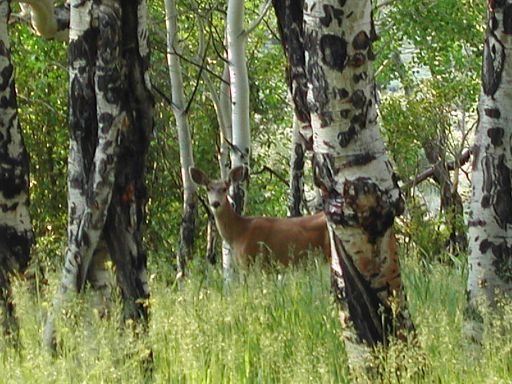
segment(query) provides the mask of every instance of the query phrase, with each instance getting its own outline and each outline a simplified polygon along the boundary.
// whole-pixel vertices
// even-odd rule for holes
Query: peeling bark
[[[468,286],[470,307],[477,311],[481,304],[494,305],[502,295],[510,296],[512,292],[512,230],[512,163],[512,112],[510,100],[510,84],[512,80],[512,63],[506,53],[512,49],[512,41],[509,37],[512,33],[512,1],[489,1],[488,22],[484,47],[482,71],[482,86],[479,103],[479,122],[475,138],[472,179],[472,195],[469,218],[469,267]]]
[[[371,346],[387,342],[388,337],[401,335],[412,327],[406,308],[393,229],[394,218],[403,212],[403,202],[390,161],[386,155],[377,120],[376,95],[372,64],[373,59],[372,42],[376,37],[372,20],[370,1],[321,1],[305,0],[303,11],[305,66],[308,83],[307,105],[310,113],[313,138],[315,181],[322,190],[331,234],[332,268],[335,295],[347,311],[342,313],[342,319],[348,327],[345,340],[350,361],[356,361],[358,352],[353,343]]]
[[[10,1],[0,1],[0,8],[0,304],[3,308],[3,323],[5,331],[15,338],[17,333],[17,324],[14,315],[14,307],[9,279],[10,274],[24,270],[29,262],[30,254],[30,248],[34,239],[29,213],[29,160],[18,121],[16,91],[15,87],[14,68],[11,59],[10,44],[7,25],[10,13]]]

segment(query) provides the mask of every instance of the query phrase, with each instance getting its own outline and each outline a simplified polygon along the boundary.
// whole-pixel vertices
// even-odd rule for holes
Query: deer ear
[[[199,169],[194,167],[190,167],[189,169],[189,173],[193,182],[197,184],[206,186],[208,184],[209,180],[209,179],[204,172]]]
[[[234,184],[237,183],[244,181],[247,177],[248,175],[248,171],[246,167],[244,166],[237,166],[231,170],[229,174],[229,178],[230,182]]]

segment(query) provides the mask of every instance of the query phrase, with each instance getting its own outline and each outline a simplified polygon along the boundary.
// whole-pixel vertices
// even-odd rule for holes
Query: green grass
[[[36,291],[31,283],[19,282],[15,285],[18,316],[20,320],[22,349],[17,353],[0,340],[0,383],[137,383],[146,381],[167,383],[349,383],[346,360],[337,313],[330,295],[330,278],[327,266],[313,265],[276,274],[266,274],[257,270],[235,280],[227,289],[217,271],[211,271],[206,275],[196,267],[180,290],[169,284],[168,273],[159,271],[151,277],[151,321],[146,336],[137,336],[129,328],[121,327],[119,304],[114,304],[111,316],[105,320],[88,307],[93,298],[90,293],[75,299],[74,310],[67,312],[58,323],[59,355],[53,358],[42,347],[41,338],[44,311],[57,283],[57,275],[50,278],[50,286]],[[465,277],[463,270],[438,264],[418,266],[416,262],[404,262],[404,276],[411,313],[417,329],[417,345],[397,344],[378,356],[381,374],[379,383],[507,383],[512,381],[512,311],[507,306],[499,327],[487,328],[483,347],[475,353],[462,336]],[[150,350],[154,356],[151,375],[143,368]],[[358,375],[354,381],[369,382],[363,375]]]

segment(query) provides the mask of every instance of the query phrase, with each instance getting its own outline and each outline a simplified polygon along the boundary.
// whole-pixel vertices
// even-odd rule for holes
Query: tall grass
[[[106,320],[88,306],[94,298],[89,294],[78,297],[58,324],[59,354],[53,358],[40,344],[44,312],[57,283],[57,276],[52,276],[50,287],[35,290],[32,284],[19,282],[14,286],[21,329],[21,348],[18,353],[0,340],[0,383],[137,383],[144,382],[169,383],[349,383],[346,360],[337,313],[330,295],[330,278],[327,266],[313,264],[305,268],[298,268],[280,273],[266,273],[256,270],[239,278],[226,288],[218,272],[195,268],[180,289],[168,282],[172,280],[164,274],[156,273],[151,280],[151,321],[147,333],[139,336],[129,328],[121,326],[119,303],[114,303],[112,313]],[[474,383],[507,383],[512,381],[512,311],[507,306],[499,327],[488,327],[482,348],[475,352],[462,337],[465,277],[463,269],[436,264],[422,265],[416,261],[405,261],[403,272],[411,313],[417,329],[417,339],[414,345],[399,343],[377,357],[380,363],[380,376],[377,382]],[[363,375],[358,375],[352,381],[372,382]]]

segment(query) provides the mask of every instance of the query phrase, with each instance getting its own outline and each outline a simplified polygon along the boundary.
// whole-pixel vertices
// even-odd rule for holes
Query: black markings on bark
[[[23,272],[26,268],[30,259],[30,248],[33,241],[33,237],[32,233],[18,232],[13,227],[5,225],[0,225],[0,273],[4,272],[9,273],[17,271]]]
[[[366,32],[364,31],[360,31],[354,38],[352,42],[352,45],[355,50],[366,50],[370,45],[370,39]]]
[[[499,26],[499,23],[497,19],[494,14],[489,18],[489,23],[488,25],[491,31],[496,31]]]
[[[355,115],[354,115],[351,120],[351,124],[354,126],[358,126],[360,130],[366,128],[366,114],[364,113],[360,113]]]
[[[344,88],[338,88],[340,89],[333,88],[333,90],[332,92],[334,96],[340,99],[344,99],[348,97],[349,95],[349,91]]]
[[[313,176],[314,182],[317,187],[321,189],[324,194],[328,194],[336,191],[336,182],[335,177],[339,170],[335,166],[334,157],[330,154],[325,153],[323,154],[315,153],[313,157]]]
[[[342,25],[343,17],[345,12],[341,9],[335,8],[334,6],[330,5],[323,5],[323,10],[324,16],[320,17],[319,20],[323,27],[329,27],[333,21],[337,21],[339,27],[343,26]]]
[[[508,4],[504,7],[503,14],[503,23],[504,33],[508,35],[512,34],[512,4]]]
[[[305,34],[304,44],[305,50],[311,53],[308,58],[307,69],[307,77],[312,86],[313,94],[313,100],[308,104],[309,112],[318,113],[321,120],[321,127],[329,126],[332,121],[332,113],[325,110],[329,100],[327,93],[330,88],[325,76],[323,69],[319,62],[319,48],[317,45],[318,38],[315,36],[318,32],[312,32]]]
[[[362,109],[365,105],[367,101],[367,99],[365,95],[363,90],[357,90],[351,95],[350,100],[352,104],[355,109]]]
[[[482,88],[485,94],[492,97],[496,92],[501,83],[502,72],[505,59],[505,51],[502,43],[492,31],[488,30],[484,46],[483,64],[482,73]]]
[[[350,206],[349,212],[352,212],[351,221],[352,225],[362,227],[369,236],[368,241],[372,244],[385,233],[393,224],[396,213],[396,202],[391,200],[385,191],[381,190],[378,185],[366,177],[360,177],[353,180],[348,180],[344,182],[342,195],[345,205]]]
[[[472,150],[473,158],[472,167],[472,171],[475,171],[478,167],[478,166],[480,159],[480,146],[478,145],[473,145]]]
[[[310,119],[310,114],[307,102],[307,90],[308,90],[305,66],[303,20],[303,11],[302,7],[303,1],[277,0],[273,0],[274,9],[276,14],[279,33],[281,37],[281,41],[286,55],[288,59],[287,71],[288,83],[289,89],[294,103],[295,113],[299,121],[303,123],[309,123]]]
[[[501,113],[499,109],[497,108],[485,108],[484,112],[486,116],[497,119],[500,119],[501,117]]]
[[[305,157],[303,145],[297,143],[294,148],[295,156],[294,161],[292,167],[292,178],[290,187],[291,191],[291,195],[289,201],[289,210],[290,216],[295,217],[302,216],[301,207],[303,192],[301,185],[301,181],[303,177],[304,163],[304,157]]]
[[[81,38],[74,40],[70,41],[68,49],[68,54],[70,59],[80,58],[85,60],[88,63],[94,63],[96,56],[96,44],[92,44],[90,43],[95,42],[99,31],[95,28],[89,28],[82,34]]]
[[[507,224],[512,224],[512,171],[507,165],[505,155],[500,155],[497,157],[486,156],[482,161],[483,187],[484,196],[481,201],[482,207],[486,208],[491,205],[495,214],[497,223],[500,227],[505,229]]]
[[[349,161],[345,162],[344,167],[360,166],[365,165],[375,160],[375,156],[371,154],[367,153],[363,153],[365,154],[359,154],[355,156],[352,157]]]
[[[489,9],[493,11],[504,6],[505,5],[507,0],[488,0]]]
[[[11,61],[11,54],[5,42],[0,41],[0,56],[2,60],[2,69],[0,73],[0,90],[3,94],[0,100],[0,192],[0,215],[11,215],[20,208],[20,214],[24,209],[23,216],[28,215],[29,201],[28,197],[29,163],[28,154],[25,148],[23,137],[17,118],[17,104],[14,73],[14,68]],[[34,240],[34,236],[29,222],[24,222],[22,216],[16,216],[14,225],[6,224],[0,224],[0,303],[3,307],[0,311],[0,316],[3,315],[3,324],[6,335],[17,337],[13,332],[17,333],[18,326],[14,314],[14,305],[12,299],[9,275],[14,272],[23,272],[27,267],[30,257],[30,248]],[[6,14],[2,14],[4,24],[9,19],[10,9],[8,9]],[[25,220],[30,220],[27,216]]]
[[[343,300],[347,303],[350,315],[350,319],[354,325],[357,335],[360,340],[370,346],[374,346],[380,343],[384,343],[389,336],[395,336],[402,330],[407,322],[401,311],[394,315],[389,305],[383,306],[378,294],[382,290],[390,290],[390,287],[380,287],[380,289],[375,289],[368,280],[366,280],[357,268],[352,259],[354,255],[348,255],[347,251],[340,240],[335,236],[335,245],[338,255],[340,255],[340,266],[342,270],[342,277],[344,284],[340,285],[333,280],[333,287],[337,300]],[[389,291],[389,296],[393,293]]]
[[[343,148],[347,147],[351,142],[356,135],[357,134],[355,126],[351,124],[348,129],[347,131],[342,131],[337,134],[337,138],[339,145]]]
[[[493,184],[493,163],[492,159],[488,156],[487,156],[482,159],[483,186],[483,189],[484,193],[490,194],[492,190]]]
[[[362,53],[358,52],[353,55],[352,56],[349,61],[349,65],[352,67],[357,68],[363,66],[366,62],[366,56]]]
[[[504,155],[499,155],[498,162],[496,168],[496,181],[497,187],[495,193],[494,210],[499,220],[498,221],[503,228],[508,224],[512,224],[512,170],[507,166],[506,161],[507,161]]]
[[[345,68],[347,61],[347,42],[342,38],[338,36],[334,35],[323,35],[320,39],[320,50],[322,57],[322,62],[327,66],[334,70],[341,71]]]
[[[0,73],[0,89],[4,90],[8,87],[11,81],[13,74],[14,69],[13,68],[12,64],[9,64],[4,67]]]
[[[489,128],[487,132],[488,137],[491,139],[491,142],[493,146],[502,146],[503,144],[503,140],[504,134],[505,132],[503,128],[499,127],[494,127],[496,128]]]
[[[360,82],[360,81],[364,81],[367,80],[367,72],[363,71],[364,72],[354,74],[353,76],[353,80],[356,84]]]
[[[350,117],[351,110],[349,109],[345,110],[341,110],[340,112],[340,116],[345,119],[348,119],[349,115]]]
[[[479,249],[482,254],[486,253],[490,250],[494,258],[492,262],[496,275],[506,283],[512,283],[512,247],[508,246],[506,242],[494,243],[488,240],[489,239],[485,239],[480,242]]]

